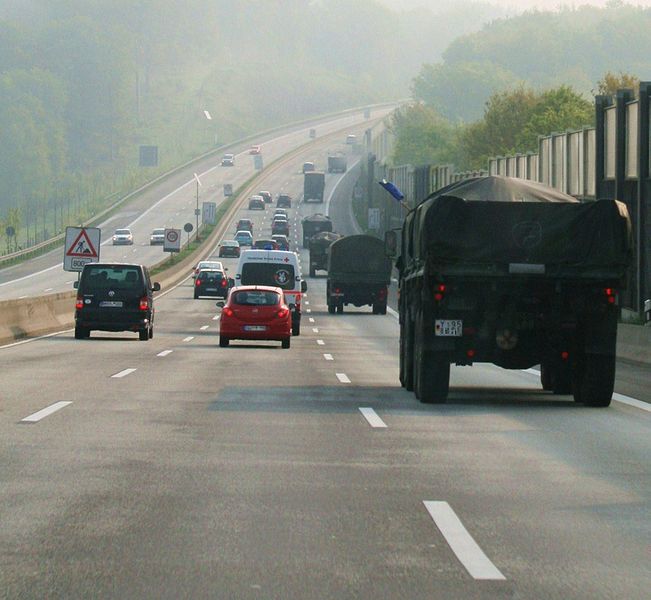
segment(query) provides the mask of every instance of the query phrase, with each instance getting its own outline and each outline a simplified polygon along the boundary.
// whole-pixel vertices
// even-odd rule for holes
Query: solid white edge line
[[[613,401],[628,405],[629,406],[634,407],[647,412],[651,412],[651,404],[616,392],[614,392],[612,396]],[[532,368],[528,369],[522,369],[522,372],[530,374],[536,376],[540,376],[540,371]]]
[[[373,408],[369,407],[359,407],[359,410],[365,418],[371,427],[376,428],[387,428],[386,424],[376,413]]]
[[[113,378],[122,378],[127,376],[136,371],[136,368],[128,368],[111,376]]]
[[[345,373],[336,373],[336,376],[341,383],[351,383],[351,381]]]
[[[159,357],[163,357],[167,356],[173,352],[173,350],[165,350],[155,355]]]
[[[474,579],[481,580],[505,580],[506,578],[488,558],[465,528],[456,514],[448,503],[443,501],[422,501],[443,536],[458,559]]]
[[[325,359],[325,360],[329,361],[333,361],[334,359],[332,355],[333,354],[325,353],[323,355]]]
[[[647,412],[651,412],[651,404],[629,397],[625,395],[614,392],[612,397],[615,401],[634,407],[638,408]]]
[[[53,413],[71,404],[71,401],[61,401],[53,404],[22,419],[21,422],[34,423],[39,421]]]
[[[399,318],[399,313],[392,308],[388,306],[387,307],[387,312],[392,316],[397,319]]]

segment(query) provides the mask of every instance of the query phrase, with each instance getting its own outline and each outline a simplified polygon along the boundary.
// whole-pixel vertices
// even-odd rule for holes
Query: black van
[[[153,337],[154,329],[154,317],[153,292],[161,290],[159,282],[152,285],[148,270],[145,266],[136,264],[91,263],[84,265],[79,282],[75,282],[74,287],[78,289],[75,314],[75,339],[89,338],[91,330],[116,331],[138,331],[140,340],[145,341]]]

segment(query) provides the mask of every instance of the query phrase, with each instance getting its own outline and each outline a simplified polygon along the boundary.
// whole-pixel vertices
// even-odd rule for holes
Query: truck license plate
[[[461,337],[463,329],[463,324],[462,320],[435,320],[435,336],[456,337]]]

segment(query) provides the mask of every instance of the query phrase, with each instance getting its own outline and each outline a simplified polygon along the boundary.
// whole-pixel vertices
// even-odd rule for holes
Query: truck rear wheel
[[[540,368],[540,377],[542,389],[545,391],[552,391],[553,387],[553,381],[552,376],[551,369],[546,363],[541,363]]]
[[[328,304],[328,312],[331,314],[335,314],[336,308],[334,304]]]
[[[343,303],[339,303],[336,308],[338,314],[339,313],[340,314],[344,312],[344,307]]]
[[[616,362],[614,355],[585,354],[584,358],[575,370],[573,378],[573,393],[575,401],[593,407],[606,407],[610,405],[614,389]]]
[[[314,267],[310,266],[310,268],[309,273],[310,277],[315,277],[315,275],[316,269]]]
[[[407,323],[401,325],[400,346],[400,377],[401,385],[408,391],[413,391],[413,325],[407,321]]]
[[[449,388],[450,364],[445,356],[441,353],[426,349],[424,343],[425,331],[422,322],[422,318],[418,318],[415,328],[414,360],[413,371],[414,391],[417,398],[423,403],[445,403],[447,399]]]

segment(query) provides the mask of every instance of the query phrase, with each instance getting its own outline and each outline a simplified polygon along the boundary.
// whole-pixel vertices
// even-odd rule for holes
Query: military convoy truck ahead
[[[323,203],[324,199],[325,179],[325,173],[318,171],[309,171],[304,173],[304,193],[303,202],[316,202]]]
[[[342,313],[345,305],[351,304],[358,307],[371,304],[373,314],[387,314],[387,294],[391,279],[392,263],[386,255],[383,240],[367,235],[354,235],[344,237],[333,242],[328,249],[328,275],[326,289],[326,297],[329,313]]]
[[[423,402],[445,402],[448,396],[450,364],[467,365],[483,361],[509,369],[526,369],[540,363],[542,388],[561,394],[573,394],[575,401],[591,406],[609,406],[613,394],[618,313],[618,290],[625,288],[631,249],[631,224],[625,205],[608,199],[584,204],[544,186],[502,177],[483,177],[455,183],[435,193],[408,214],[403,224],[399,259],[400,381]]]
[[[317,270],[327,270],[328,250],[331,244],[342,237],[340,234],[333,232],[321,232],[311,237],[308,242],[309,248],[309,273],[311,277],[315,276]]]
[[[308,243],[311,237],[321,232],[332,232],[333,228],[331,219],[329,217],[319,213],[306,217],[301,221],[303,237],[302,240],[302,244],[303,248],[308,248]]]
[[[327,157],[328,169],[328,173],[337,173],[335,172],[345,173],[347,170],[347,157],[344,155],[330,155]]]

